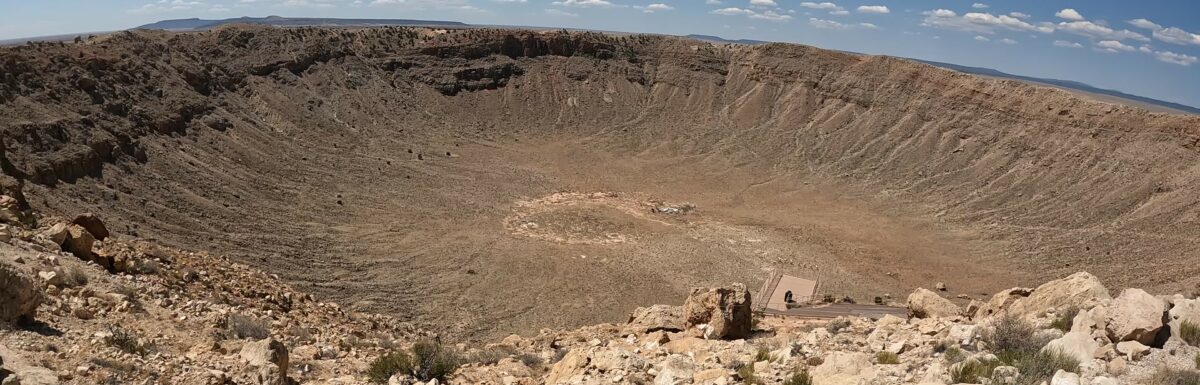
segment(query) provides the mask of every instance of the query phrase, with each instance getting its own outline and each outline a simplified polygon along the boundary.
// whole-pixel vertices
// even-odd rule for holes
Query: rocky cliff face
[[[322,299],[418,321],[457,320],[441,327],[462,335],[489,336],[618,320],[638,306],[685,295],[691,286],[741,281],[753,288],[763,268],[779,267],[818,277],[840,293],[868,298],[944,279],[967,296],[1052,279],[1086,268],[1111,285],[1177,292],[1193,288],[1200,274],[1191,252],[1197,249],[1198,119],[1085,100],[1051,89],[969,76],[893,58],[850,55],[797,45],[728,46],[664,37],[491,30],[269,28],[233,26],[200,33],[123,32],[78,43],[36,44],[0,49],[0,166],[17,207],[68,216],[91,211],[107,219],[113,232],[156,238],[177,246],[218,252],[273,273]],[[641,205],[694,200],[700,209],[687,215],[646,217]],[[558,233],[526,239],[531,222],[542,232],[577,231],[605,242],[571,243]],[[621,196],[564,202],[542,200],[564,191],[580,194],[618,190]],[[523,213],[525,203],[546,205]]]

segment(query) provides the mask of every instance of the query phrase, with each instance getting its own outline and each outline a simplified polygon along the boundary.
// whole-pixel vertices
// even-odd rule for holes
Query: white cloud
[[[1114,40],[1124,40],[1129,39],[1139,41],[1149,41],[1149,38],[1139,33],[1127,30],[1115,30],[1106,26],[1089,21],[1074,21],[1072,22],[1060,22],[1057,26],[1058,29],[1079,35],[1097,39]]]
[[[943,8],[922,13],[926,16],[921,25],[923,26],[955,30],[966,32],[988,34],[994,34],[998,28],[1022,32],[1030,32],[1049,33],[1054,31],[1054,25],[1046,23],[1035,25],[1015,17],[1007,15],[995,15],[988,13],[972,12],[959,16],[954,12]]]
[[[782,14],[776,13],[778,12],[768,10],[768,11],[761,12],[748,16],[753,19],[758,19],[776,22],[785,22],[790,21],[793,17],[789,15]]]
[[[843,8],[834,3],[828,2],[814,3],[816,2],[803,2],[799,5],[806,8],[825,10],[839,10],[843,9]]]
[[[860,13],[866,13],[885,14],[890,13],[890,9],[886,6],[881,5],[873,6],[869,6],[865,5],[863,6],[859,6],[856,10]]]
[[[1165,62],[1185,66],[1190,66],[1200,61],[1199,57],[1167,51],[1158,51],[1154,53],[1155,59]]]
[[[1067,8],[1059,11],[1054,15],[1058,17],[1067,20],[1076,20],[1074,21],[1084,20],[1084,18],[1079,12],[1072,8]]]
[[[974,38],[974,40],[982,42],[986,42],[990,41],[990,39],[986,37],[980,35],[976,35]]]
[[[1153,31],[1153,36],[1158,40],[1174,44],[1184,45],[1191,44],[1200,45],[1200,34],[1195,34],[1176,27],[1170,27]]]
[[[1162,28],[1161,26],[1148,20],[1144,18],[1138,18],[1140,19],[1129,20],[1128,23],[1137,27],[1147,29],[1153,30],[1157,30]]]
[[[998,41],[1003,44],[1014,45],[1019,43],[1016,40],[1008,38],[1004,38],[1000,40]]]
[[[611,7],[615,5],[607,0],[562,0],[552,2],[553,5],[563,6],[582,7]]]
[[[706,0],[706,4],[711,5],[718,5],[722,4],[721,0]]]
[[[777,7],[776,1],[772,0],[750,0],[750,5],[760,7]]]
[[[1122,52],[1131,52],[1136,50],[1134,47],[1124,44],[1119,41],[1113,40],[1104,40],[1099,42],[1095,45],[1098,50],[1105,52],[1113,53]]]
[[[810,18],[808,24],[816,28],[823,29],[840,30],[849,28],[849,26],[835,21],[816,18]]]
[[[660,11],[667,11],[674,10],[674,7],[666,4],[660,3],[656,3],[645,6],[636,6],[633,8],[639,9],[646,13],[652,13]]]
[[[828,11],[831,15],[842,16],[848,15],[851,13],[844,8],[832,2],[801,2],[799,5],[806,8]]]
[[[730,16],[745,16],[750,18],[778,22],[786,22],[791,20],[793,16],[778,13],[770,10],[761,12],[749,9],[730,7],[711,11],[710,13],[714,14]]]
[[[1069,41],[1061,40],[1055,40],[1053,43],[1054,46],[1066,48],[1081,48],[1084,46],[1078,43]]]
[[[880,29],[877,25],[870,23],[859,23],[859,26],[864,28],[873,29]]]
[[[973,5],[972,3],[972,8],[979,9],[984,9],[989,8],[989,5],[988,5],[984,3],[974,3]]]
[[[1020,12],[1011,12],[1010,11],[1009,16],[1015,17],[1021,19],[1026,19],[1031,17],[1031,15]]]
[[[1164,27],[1145,18],[1138,18],[1126,22],[1136,27],[1151,30],[1154,38],[1158,40],[1174,44],[1185,45],[1191,44],[1200,45],[1200,34],[1192,33],[1176,27]]]

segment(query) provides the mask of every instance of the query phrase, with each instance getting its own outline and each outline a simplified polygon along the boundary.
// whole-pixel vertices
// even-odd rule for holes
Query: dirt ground
[[[1160,114],[1077,98],[1061,91],[964,75],[893,58],[857,56],[794,45],[726,46],[665,37],[489,31],[279,29],[239,26],[192,34],[124,33],[74,44],[42,44],[0,49],[0,70],[15,75],[0,85],[0,129],[6,134],[0,160],[6,175],[23,182],[27,204],[49,213],[96,212],[116,231],[229,255],[278,275],[307,292],[359,309],[396,315],[466,339],[617,321],[639,305],[680,302],[689,287],[739,281],[758,288],[768,268],[820,280],[822,292],[866,299],[946,282],[951,296],[990,293],[1087,269],[1112,285],[1181,292],[1200,283],[1194,251],[1200,249],[1200,188],[1199,118]],[[695,207],[681,214],[652,211],[687,203]]]

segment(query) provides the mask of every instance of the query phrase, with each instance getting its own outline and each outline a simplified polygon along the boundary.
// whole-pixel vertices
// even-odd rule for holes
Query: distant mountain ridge
[[[1001,78],[1036,83],[1088,93],[1109,96],[1147,104],[1181,112],[1200,115],[1200,108],[1173,102],[1124,93],[1120,91],[1100,88],[1084,83],[1074,81],[1034,77],[1011,74],[989,68],[965,66],[948,63],[909,58],[909,59],[934,66],[971,74]]]
[[[359,26],[466,26],[469,24],[453,21],[422,20],[404,19],[351,19],[329,18],[297,18],[274,16],[266,17],[245,17],[222,19],[200,19],[196,18],[165,20],[136,27],[136,29],[158,29],[176,31],[204,30],[227,24],[250,24],[280,26],[344,26],[348,27]]]
[[[1075,81],[1043,78],[1011,74],[988,68],[967,66],[934,61],[911,58],[907,59],[939,67],[969,74],[1014,80],[1054,87],[1100,96],[1104,96],[1116,98],[1133,103],[1125,103],[1160,112],[1186,113],[1200,115],[1200,108],[1178,103],[1125,93],[1120,91],[1100,88],[1088,84]],[[721,43],[755,45],[772,43],[768,41],[745,39],[730,40],[717,36],[692,34],[685,37],[698,40]],[[855,52],[844,51],[855,54],[863,54]]]
[[[768,41],[745,39],[735,39],[737,40],[726,39],[718,36],[697,34],[691,34],[684,37],[698,40],[721,43],[755,45],[771,43]]]
[[[140,26],[134,29],[157,29],[173,31],[196,31],[209,29],[228,24],[252,24],[290,27],[313,26],[342,27],[398,26],[451,27],[483,27],[455,21],[400,19],[351,19],[329,18],[299,18],[275,16],[266,17],[244,17],[221,19],[201,19],[197,18],[164,20]],[[1014,80],[1046,86],[1055,87],[1069,91],[1082,93],[1098,99],[1114,98],[1119,100],[1108,99],[1107,101],[1131,105],[1157,112],[1182,113],[1200,115],[1200,108],[1193,106],[1125,93],[1120,91],[1100,88],[1080,82],[1027,76],[1011,74],[989,68],[975,67],[911,58],[907,59],[938,67],[975,75]],[[713,35],[691,34],[682,37],[698,40],[718,43],[756,45],[773,43],[769,41],[747,39],[728,39]],[[28,41],[55,41],[68,40],[81,34],[64,35],[0,41],[0,45],[22,44]],[[487,27],[506,28],[500,25]],[[861,54],[856,52],[844,51],[848,53]]]

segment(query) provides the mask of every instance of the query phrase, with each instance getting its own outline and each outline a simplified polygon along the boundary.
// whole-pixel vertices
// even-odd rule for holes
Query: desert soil
[[[466,339],[622,320],[635,306],[678,302],[690,287],[739,282],[758,288],[768,268],[819,279],[821,292],[865,299],[945,282],[953,295],[980,296],[1014,286],[1027,286],[1086,268],[1116,287],[1135,282],[1150,290],[1177,291],[1200,283],[1194,251],[1200,249],[1198,119],[1085,100],[1059,90],[969,76],[894,58],[857,56],[794,45],[732,46],[663,37],[480,30],[370,29],[279,29],[236,26],[195,34],[120,33],[75,44],[38,44],[0,49],[0,131],[5,135],[0,161],[9,180],[23,183],[27,204],[46,213],[96,212],[116,231],[228,255],[281,277],[303,290],[356,309],[396,315]],[[687,213],[657,213],[651,208],[695,204]]]

